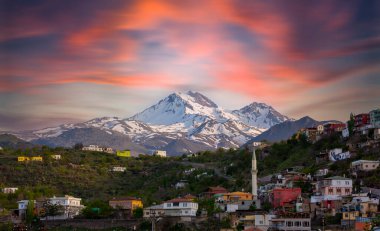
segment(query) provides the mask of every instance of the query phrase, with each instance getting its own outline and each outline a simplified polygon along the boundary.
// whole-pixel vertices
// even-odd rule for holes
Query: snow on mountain
[[[281,123],[290,119],[290,118],[281,114],[272,107],[264,103],[259,103],[255,102],[240,109],[232,111],[232,114],[236,115],[239,119],[239,120],[248,125],[253,126],[264,131],[277,124]]]
[[[161,100],[156,104],[137,114],[127,119],[122,119],[115,117],[106,117],[96,118],[82,123],[72,124],[64,124],[59,126],[33,131],[14,133],[22,138],[27,136],[29,140],[38,140],[38,142],[53,144],[56,142],[61,146],[67,139],[69,144],[73,143],[71,134],[77,134],[70,131],[86,131],[93,132],[92,139],[102,139],[101,135],[108,140],[112,136],[118,137],[119,143],[112,143],[119,148],[129,142],[122,142],[120,138],[122,136],[140,146],[149,149],[159,149],[177,151],[183,150],[198,151],[204,149],[238,147],[265,131],[269,128],[284,121],[289,120],[289,118],[281,114],[271,107],[263,103],[253,103],[238,110],[230,111],[224,109],[200,93],[190,91],[185,93],[176,92]]]

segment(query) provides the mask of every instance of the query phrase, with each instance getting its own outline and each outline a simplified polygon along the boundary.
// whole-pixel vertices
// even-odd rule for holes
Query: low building
[[[60,160],[61,159],[61,155],[51,155],[51,158],[56,160]]]
[[[188,181],[186,180],[182,180],[180,181],[175,184],[175,188],[177,189],[181,189],[185,188],[188,184]]]
[[[166,151],[160,150],[155,150],[153,153],[154,156],[166,157],[167,155]]]
[[[2,189],[2,192],[5,194],[13,194],[19,189],[16,187],[6,187]]]
[[[293,201],[296,202],[298,197],[301,196],[301,188],[274,188],[270,197],[270,201],[272,204],[274,208],[276,208],[284,206],[284,205]]]
[[[112,171],[115,172],[125,172],[126,171],[126,167],[116,166],[112,168]]]
[[[90,146],[86,146],[81,149],[84,151],[91,151],[102,152],[111,153],[109,154],[113,153],[113,149],[109,147],[101,147],[97,145],[88,145]]]
[[[164,217],[165,217],[164,203],[159,205],[155,205],[148,207],[144,208],[143,213],[143,217],[146,218]]]
[[[226,193],[222,194],[222,197],[224,201],[229,202],[235,202],[247,200],[248,201],[252,201],[253,199],[253,195],[251,193],[243,192],[233,192],[229,193]]]
[[[123,197],[121,198],[114,198],[109,201],[109,205],[113,208],[117,210],[120,210],[124,213],[122,214],[124,217],[128,217],[132,216],[134,210],[138,208],[143,208],[143,204],[141,199],[140,198],[132,197]]]
[[[21,220],[24,220],[26,215],[26,213],[30,200],[21,200],[17,202],[18,204],[18,215]],[[33,201],[34,205],[36,202],[34,199]]]
[[[129,150],[125,150],[121,151],[119,149],[116,153],[117,156],[122,157],[131,157],[131,151]]]
[[[43,157],[39,156],[28,157],[24,156],[19,156],[18,158],[18,162],[23,162],[32,161],[36,161],[38,162],[43,161]]]
[[[276,218],[272,218],[270,228],[273,230],[296,231],[301,230],[303,231],[306,230],[311,230],[311,223],[310,214],[308,213],[280,213]]]
[[[366,160],[358,160],[351,163],[351,170],[356,171],[370,171],[375,170],[379,167],[380,163],[380,161]]]
[[[324,129],[323,133],[329,135],[337,132],[341,132],[345,127],[346,129],[346,124],[344,123],[337,122],[339,123],[334,122],[330,122],[323,125]]]
[[[322,195],[333,195],[344,196],[351,195],[352,193],[352,180],[348,178],[337,176],[332,177],[326,178],[320,181],[318,181],[317,188],[317,192],[318,192]]]
[[[315,174],[316,177],[322,177],[327,175],[329,171],[329,169],[327,168],[323,168],[325,169],[318,169]]]

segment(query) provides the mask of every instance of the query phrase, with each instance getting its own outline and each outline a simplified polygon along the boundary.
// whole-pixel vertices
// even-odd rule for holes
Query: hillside
[[[29,148],[34,146],[34,145],[21,139],[20,139],[13,135],[9,134],[0,134],[0,147],[5,148],[11,148],[15,149],[20,148]]]

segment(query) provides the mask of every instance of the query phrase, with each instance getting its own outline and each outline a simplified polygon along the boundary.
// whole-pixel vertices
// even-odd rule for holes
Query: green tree
[[[133,217],[136,218],[142,218],[143,216],[143,208],[139,207],[133,210]]]
[[[27,224],[31,224],[33,220],[34,216],[34,200],[29,200],[28,203],[26,211],[26,215],[25,219]]]

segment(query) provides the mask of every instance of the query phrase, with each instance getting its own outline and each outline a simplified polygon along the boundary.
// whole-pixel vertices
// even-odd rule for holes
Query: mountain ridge
[[[179,92],[173,93],[160,100],[155,104],[128,118],[108,117],[100,117],[80,123],[72,123],[33,131],[14,133],[21,138],[26,137],[28,141],[54,146],[59,145],[67,146],[73,143],[70,135],[84,141],[86,146],[98,140],[95,135],[102,137],[109,141],[110,146],[120,149],[131,149],[132,144],[136,144],[137,150],[140,151],[156,149],[172,151],[171,155],[178,155],[187,152],[195,152],[203,149],[230,148],[237,148],[276,124],[289,120],[290,118],[283,115],[267,104],[254,102],[237,110],[226,110],[205,96],[197,92],[189,91],[185,93]],[[89,139],[83,139],[77,136],[73,131],[88,131]],[[109,140],[109,136],[114,136],[120,143],[114,143]],[[131,142],[124,142],[119,138],[123,136]]]

